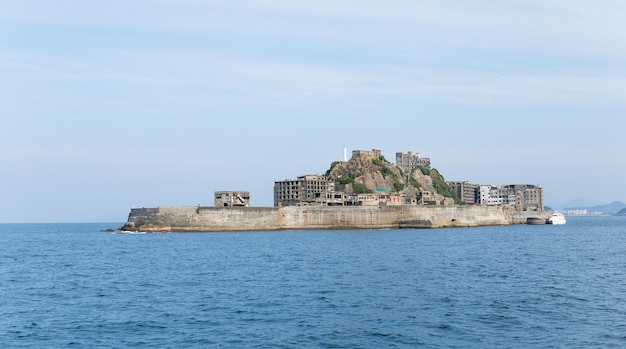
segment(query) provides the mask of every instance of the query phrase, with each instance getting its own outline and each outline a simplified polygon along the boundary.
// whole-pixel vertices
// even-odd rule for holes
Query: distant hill
[[[617,213],[616,215],[621,216],[626,216],[626,208],[622,209],[618,212]]]
[[[589,207],[603,204],[604,203],[590,200],[583,198],[578,198],[565,203],[559,203],[561,204],[552,203],[550,206],[556,209],[565,209],[567,206],[568,208],[575,207]]]
[[[600,212],[604,213],[615,214],[622,210],[626,208],[626,204],[620,201],[615,201],[608,204],[602,205],[598,205],[586,207],[567,207],[563,210],[581,210],[585,209],[589,212]]]

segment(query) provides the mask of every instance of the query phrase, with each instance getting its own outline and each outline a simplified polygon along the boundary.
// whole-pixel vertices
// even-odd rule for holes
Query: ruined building
[[[214,194],[214,207],[250,207],[250,192],[244,191],[216,191]]]
[[[477,192],[480,186],[481,185],[471,183],[468,181],[448,181],[446,182],[452,190],[457,196],[463,204],[476,204],[478,200],[477,197]]]
[[[431,165],[430,158],[421,158],[419,153],[414,154],[410,151],[407,153],[396,152],[396,166],[402,170],[405,174],[409,175],[420,166],[430,168]]]
[[[294,180],[290,179],[282,181],[276,181],[274,187],[274,207],[286,206],[323,205],[331,206],[336,205],[343,205],[344,198],[344,194],[340,192],[335,192],[335,182],[322,175],[303,175]]]

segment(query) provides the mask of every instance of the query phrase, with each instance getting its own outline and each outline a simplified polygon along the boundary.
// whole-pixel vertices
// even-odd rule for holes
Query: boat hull
[[[565,216],[559,213],[556,213],[549,217],[547,222],[548,224],[557,225],[561,225],[566,224],[566,221]]]

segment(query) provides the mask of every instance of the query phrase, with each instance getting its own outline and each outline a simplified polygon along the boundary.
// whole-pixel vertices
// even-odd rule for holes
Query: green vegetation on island
[[[333,161],[325,174],[331,179],[335,181],[338,190],[351,194],[360,194],[378,192],[382,190],[427,202],[442,202],[446,200],[460,205],[461,201],[447,183],[438,170],[423,166],[416,166],[410,173],[406,173],[402,169],[386,160],[380,153],[365,151],[355,152],[349,161]]]

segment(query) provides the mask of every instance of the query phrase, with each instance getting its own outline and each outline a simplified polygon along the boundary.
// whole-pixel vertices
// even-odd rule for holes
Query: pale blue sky
[[[450,180],[467,180],[481,184],[529,183],[543,186],[548,206],[583,198],[602,203],[626,199],[624,154],[626,129],[626,1],[533,0],[519,1],[292,1],[117,0],[107,1],[61,0],[52,1],[5,1],[0,12],[0,164],[0,222],[60,222],[87,221],[124,222],[131,207],[211,204],[214,190],[250,190],[254,206],[272,206],[273,181],[310,173],[322,173],[348,149],[379,149],[393,162],[397,151],[422,153]]]

